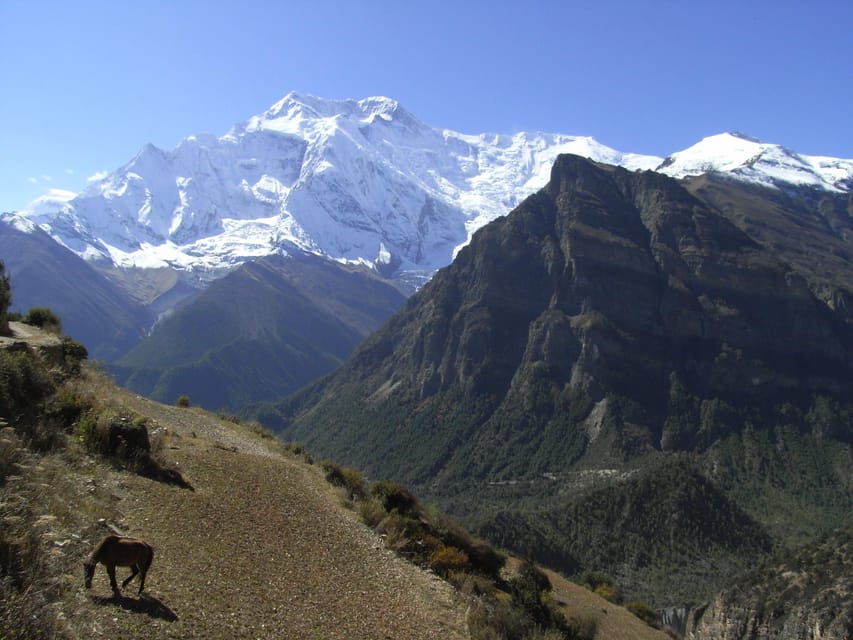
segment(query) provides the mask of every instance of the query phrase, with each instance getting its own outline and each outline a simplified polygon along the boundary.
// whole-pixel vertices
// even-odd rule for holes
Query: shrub
[[[82,361],[88,358],[88,351],[84,345],[66,336],[63,339],[63,350],[65,365],[69,372],[75,375],[80,373]]]
[[[529,619],[519,613],[512,603],[497,599],[475,599],[469,610],[467,622],[471,636],[474,640],[520,640],[526,638],[534,629]]]
[[[176,407],[187,408],[191,406],[189,396],[185,395],[180,395],[176,401]]]
[[[570,637],[576,640],[592,640],[596,637],[598,626],[598,622],[596,618],[588,614],[573,616],[569,622],[569,625],[572,631]]]
[[[331,461],[325,461],[320,464],[325,472],[325,479],[332,484],[346,489],[351,500],[360,500],[365,498],[368,494],[367,484],[361,472],[356,469],[348,467],[341,467]]]
[[[609,602],[616,604],[620,604],[622,601],[622,596],[620,590],[615,586],[607,584],[602,584],[594,589],[594,593],[595,593]]]
[[[609,602],[616,604],[621,604],[622,600],[622,596],[621,592],[612,579],[606,574],[599,572],[587,570],[580,575],[577,580],[578,584],[584,586]]]
[[[24,318],[25,323],[35,326],[54,333],[61,333],[61,321],[58,315],[50,309],[46,307],[34,307],[28,311]]]
[[[652,609],[649,605],[643,602],[630,602],[625,605],[625,608],[637,617],[645,622],[650,626],[657,628],[660,622],[659,617],[656,611]]]
[[[471,569],[489,576],[498,577],[505,563],[505,557],[485,541],[473,538],[469,532],[453,520],[442,514],[435,514],[432,525],[438,537],[448,545],[456,547],[465,552],[470,561]]]
[[[430,554],[428,562],[431,569],[437,574],[445,578],[452,572],[464,572],[470,570],[470,562],[468,556],[462,551],[454,547],[441,545]]]
[[[2,485],[7,475],[13,474],[16,469],[16,465],[21,459],[23,450],[14,430],[7,426],[0,428],[0,485]],[[0,561],[0,567],[4,564]]]
[[[364,500],[357,503],[357,511],[363,522],[375,530],[388,514],[384,509],[379,501],[375,500]]]
[[[588,588],[589,590],[594,591],[601,585],[613,586],[613,580],[606,574],[599,572],[590,570],[586,570],[577,577],[577,583]]]
[[[421,513],[420,505],[414,495],[402,486],[397,483],[390,481],[384,480],[376,483],[372,486],[371,491],[372,495],[380,501],[384,509],[389,512],[396,512],[400,514],[415,517],[420,517]]]
[[[56,443],[56,434],[46,431],[41,423],[40,417],[43,403],[54,391],[55,383],[48,371],[38,358],[27,348],[15,350],[9,349],[0,350],[0,417],[7,420],[30,445],[41,451],[50,450]]]

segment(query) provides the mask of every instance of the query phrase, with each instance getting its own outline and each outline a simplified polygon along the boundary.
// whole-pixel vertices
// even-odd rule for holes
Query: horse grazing
[[[139,595],[143,592],[146,574],[153,560],[153,548],[141,539],[107,535],[84,563],[85,588],[90,588],[97,563],[101,563],[105,565],[113,592],[116,599],[121,595],[116,581],[115,566],[126,566],[131,568],[132,572],[122,583],[122,589],[139,573],[140,577]]]

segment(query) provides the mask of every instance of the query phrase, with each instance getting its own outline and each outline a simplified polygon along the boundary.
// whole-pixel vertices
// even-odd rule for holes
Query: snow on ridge
[[[738,179],[773,187],[783,184],[815,187],[831,191],[850,191],[849,186],[844,186],[853,176],[853,160],[802,155],[777,144],[765,143],[740,133],[725,133],[707,137],[689,148],[671,155],[655,169],[677,179],[713,171],[727,173]]]
[[[4,213],[0,215],[0,222],[10,226],[18,231],[28,234],[35,233],[38,229],[37,225],[27,218],[17,213]]]

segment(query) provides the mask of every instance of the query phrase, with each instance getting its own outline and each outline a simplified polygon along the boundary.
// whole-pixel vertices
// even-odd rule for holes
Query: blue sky
[[[16,210],[53,187],[81,191],[91,175],[120,167],[148,142],[169,150],[191,133],[225,134],[232,125],[266,109],[291,90],[332,98],[393,97],[427,124],[469,133],[533,130],[591,136],[619,150],[664,156],[721,131],[741,131],[804,153],[853,158],[853,2],[842,0],[591,1],[415,0],[310,1],[82,0],[0,0],[0,211]]]

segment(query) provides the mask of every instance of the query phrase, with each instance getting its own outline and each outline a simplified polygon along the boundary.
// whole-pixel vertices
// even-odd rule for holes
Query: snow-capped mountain
[[[853,161],[827,157],[802,155],[776,144],[767,144],[740,133],[726,133],[705,138],[688,149],[672,154],[656,170],[676,178],[700,174],[712,171],[731,174],[735,178],[768,186],[791,185],[813,187],[833,191],[851,191],[853,187]]]
[[[106,260],[122,267],[170,267],[214,274],[253,258],[283,252],[292,247],[338,260],[368,263],[388,273],[419,272],[427,274],[447,263],[478,227],[502,215],[546,183],[557,154],[572,153],[633,170],[654,168],[678,178],[711,170],[726,172],[737,178],[766,184],[795,183],[848,192],[853,184],[853,160],[800,156],[783,148],[728,134],[712,137],[666,158],[619,152],[588,137],[538,133],[468,135],[427,126],[389,98],[335,101],[291,93],[260,115],[254,116],[222,136],[190,136],[170,152],[146,145],[132,161],[73,198],[66,193],[44,196],[20,213],[77,254],[89,260]]]

